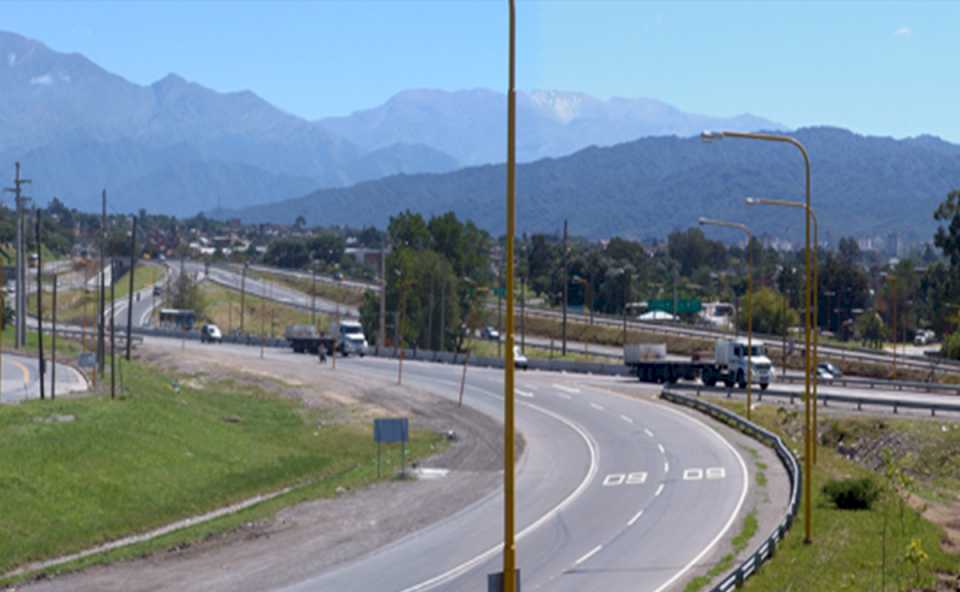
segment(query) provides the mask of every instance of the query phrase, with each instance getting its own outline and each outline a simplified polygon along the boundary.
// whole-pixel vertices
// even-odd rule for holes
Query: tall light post
[[[574,276],[570,281],[583,285],[585,290],[584,302],[587,312],[588,318],[592,319],[592,286],[589,281],[579,276]],[[585,340],[585,353],[588,353],[588,342]]]
[[[817,370],[819,366],[819,304],[818,297],[820,288],[818,270],[819,226],[817,217],[814,209],[809,207],[802,201],[794,200],[746,197],[745,201],[747,205],[762,205],[794,208],[808,210],[813,223],[814,238],[813,243],[813,324],[814,328],[813,337],[813,347],[812,351],[814,372],[812,378],[812,421],[811,426],[812,434],[811,449],[812,461],[815,465],[817,460],[818,438],[818,381]]]
[[[804,542],[808,544],[812,543],[812,451],[810,432],[811,422],[811,409],[810,402],[812,371],[810,351],[811,347],[811,289],[812,285],[811,260],[811,170],[808,152],[801,142],[790,136],[750,132],[740,132],[728,131],[714,132],[704,131],[700,137],[707,142],[728,138],[742,139],[790,144],[799,150],[804,160],[806,217],[805,222],[805,342],[805,453],[804,457],[806,477],[803,481],[804,491],[804,521],[805,533]]]
[[[746,364],[747,420],[751,419],[752,395],[752,371],[753,367],[752,324],[753,280],[752,252],[750,248],[753,237],[752,231],[744,224],[700,217],[698,221],[701,226],[714,226],[734,229],[744,233],[747,238],[747,302],[748,338]]]
[[[504,505],[503,592],[517,592],[519,577],[516,567],[515,519],[514,410],[515,389],[514,378],[514,293],[513,289],[514,269],[515,201],[516,137],[515,47],[516,17],[514,0],[509,0],[509,65],[507,109],[506,222],[506,261],[507,265],[506,314],[506,357],[504,365]]]

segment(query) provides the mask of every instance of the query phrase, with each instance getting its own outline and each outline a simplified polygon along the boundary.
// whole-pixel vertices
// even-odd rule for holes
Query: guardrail
[[[609,364],[561,360],[554,360],[530,358],[528,362],[527,369],[537,370],[618,376],[632,376],[630,369],[625,366]],[[403,349],[405,360],[412,360],[454,364],[463,364],[467,355],[460,353],[415,349]],[[480,357],[471,355],[466,361],[469,366],[496,368],[503,368],[504,363],[502,359],[494,357]],[[399,349],[394,348],[384,348],[378,352],[374,348],[370,348],[369,355],[388,358],[397,358]]]
[[[660,397],[671,402],[689,407],[707,414],[765,443],[774,450],[787,471],[791,486],[790,501],[786,512],[782,520],[751,555],[721,580],[719,584],[713,588],[711,592],[725,592],[742,585],[747,578],[758,570],[762,564],[769,560],[775,555],[778,545],[784,538],[798,512],[803,475],[796,457],[777,435],[725,409],[701,400],[664,390]]]
[[[954,395],[960,395],[960,385],[956,385],[916,381],[902,381],[866,378],[862,377],[841,377],[831,379],[817,378],[818,385],[839,386],[845,387],[852,386],[860,386],[872,389],[881,388],[900,391],[908,390],[929,393],[940,393]],[[804,382],[804,376],[786,375],[777,377],[780,382],[798,383]]]
[[[902,408],[929,411],[932,416],[936,416],[936,411],[960,413],[960,403],[939,403],[928,401],[867,397],[851,395],[844,395],[818,392],[817,399],[827,408],[831,402],[856,405],[858,411],[862,410],[864,406],[877,407],[890,407],[895,415]],[[698,384],[689,384],[677,383],[668,388],[695,391],[698,398],[702,393],[725,394],[727,398],[731,398],[734,390],[723,387],[709,387]],[[789,398],[792,405],[798,399],[802,399],[804,394],[792,391],[780,391],[769,389],[765,391],[756,390],[754,393],[759,403],[764,397]]]

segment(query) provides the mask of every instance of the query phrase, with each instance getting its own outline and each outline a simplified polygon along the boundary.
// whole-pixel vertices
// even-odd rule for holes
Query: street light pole
[[[753,270],[752,265],[752,252],[750,248],[753,237],[752,231],[744,224],[711,219],[701,217],[698,221],[701,226],[709,225],[734,229],[743,232],[747,238],[747,300],[748,338],[746,362],[747,404],[747,419],[751,420],[752,394],[752,371],[753,365],[752,358],[753,354],[752,341]]]
[[[818,220],[814,210],[810,208],[803,202],[792,200],[746,197],[745,201],[747,205],[763,205],[796,208],[808,210],[813,223],[814,236],[813,259],[813,324],[814,328],[812,353],[813,359],[814,374],[812,378],[812,422],[811,427],[812,435],[811,448],[812,462],[816,465],[818,449],[818,381],[817,370],[819,366],[819,307],[818,296],[819,292],[818,253],[819,239]]]
[[[804,492],[804,544],[812,544],[812,447],[810,434],[811,420],[810,402],[812,373],[810,349],[811,349],[811,288],[812,284],[811,259],[811,171],[809,155],[803,144],[790,136],[749,132],[722,131],[724,132],[702,132],[701,137],[705,142],[727,138],[734,138],[783,143],[790,144],[799,150],[804,160],[806,217],[805,218],[805,304],[805,388],[804,392],[805,406],[805,442],[804,469],[807,477],[803,480]]]
[[[514,382],[514,296],[513,292],[514,266],[516,136],[515,46],[516,18],[514,0],[509,0],[509,78],[507,104],[508,119],[507,124],[506,207],[506,258],[507,268],[506,313],[507,317],[506,356],[504,367],[504,451],[505,468],[504,479],[504,511],[503,592],[517,592],[519,578],[516,569],[515,519],[514,418],[515,387]]]

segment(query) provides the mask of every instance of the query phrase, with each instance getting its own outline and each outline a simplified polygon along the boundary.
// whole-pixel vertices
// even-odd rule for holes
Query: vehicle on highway
[[[487,340],[499,341],[500,337],[499,331],[491,325],[483,327],[481,334],[481,338]]]
[[[748,352],[748,340],[744,338],[719,338],[715,343],[713,359],[705,359],[698,355],[688,358],[667,355],[665,346],[661,344],[626,344],[624,351],[624,360],[626,365],[631,368],[641,381],[661,383],[674,383],[681,379],[690,380],[701,379],[705,385],[713,387],[720,381],[728,387],[746,388],[749,363],[752,379],[763,391],[773,382],[775,370],[766,353],[765,343],[753,339],[752,348]]]
[[[336,271],[333,275],[334,280],[339,281],[343,281],[344,277],[341,271]]]
[[[924,329],[919,329],[914,338],[914,344],[918,346],[923,346],[931,344],[935,341],[935,334],[932,330]]]
[[[529,366],[529,362],[527,357],[523,354],[519,346],[515,345],[513,349],[514,353],[514,366],[519,369],[527,370]]]
[[[331,327],[331,333],[338,336],[338,341],[337,348],[344,356],[355,355],[362,357],[367,354],[368,344],[363,332],[362,324],[358,321],[352,320],[342,320],[338,323],[334,322]]]
[[[153,296],[161,296],[162,294],[162,290],[161,286],[157,285],[153,287]]]
[[[332,354],[334,350],[334,338],[330,336],[322,335],[315,326],[307,324],[297,324],[288,326],[285,330],[284,336],[292,348],[295,353],[302,353],[319,354],[322,347],[325,354]]]
[[[817,371],[818,377],[822,378],[831,379],[839,378],[843,376],[843,372],[838,367],[831,363],[827,362],[818,363]]]
[[[217,325],[208,322],[201,327],[201,342],[206,343],[223,343],[223,336],[221,331]]]

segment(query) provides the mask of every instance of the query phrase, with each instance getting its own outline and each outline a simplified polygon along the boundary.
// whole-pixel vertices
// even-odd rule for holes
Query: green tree
[[[795,309],[789,307],[785,297],[771,288],[761,287],[755,291],[753,299],[753,331],[758,333],[777,334],[782,334],[786,329],[799,323],[799,315]],[[747,313],[747,301],[745,295],[740,302],[742,313],[737,323],[742,330],[746,330],[748,322]]]
[[[940,249],[949,260],[954,270],[960,270],[960,190],[954,190],[948,194],[947,198],[938,206],[934,213],[934,219],[939,222],[945,223],[947,227],[939,226],[934,237],[934,244]]]
[[[864,345],[869,345],[876,348],[880,348],[886,338],[887,333],[887,329],[879,314],[874,309],[863,313],[856,319],[855,328],[857,334]]]

